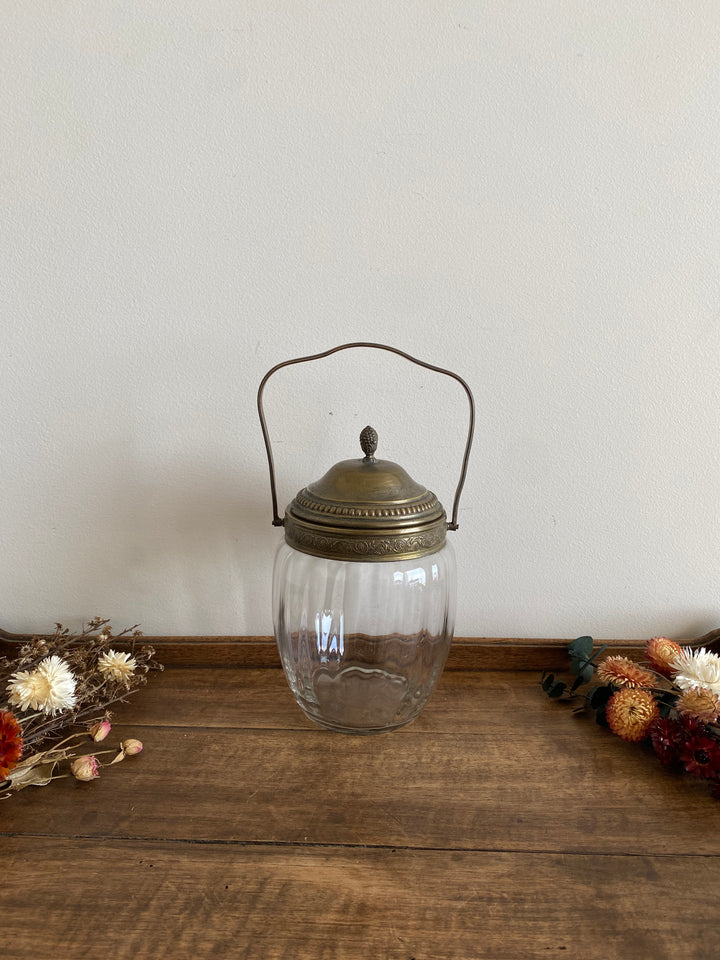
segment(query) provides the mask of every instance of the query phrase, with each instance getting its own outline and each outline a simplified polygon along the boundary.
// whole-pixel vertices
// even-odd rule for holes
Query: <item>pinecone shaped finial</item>
[[[365,455],[365,462],[374,462],[374,454],[377,448],[378,440],[378,433],[370,426],[366,426],[362,431],[360,435],[360,441],[361,447]]]

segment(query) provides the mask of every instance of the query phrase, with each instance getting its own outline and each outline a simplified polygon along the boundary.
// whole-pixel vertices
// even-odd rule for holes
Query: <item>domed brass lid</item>
[[[340,560],[379,561],[417,558],[436,551],[445,543],[447,529],[446,514],[434,493],[412,479],[402,467],[390,461],[374,459],[378,438],[373,428],[367,427],[361,433],[360,440],[365,458],[338,462],[321,478],[301,490],[286,509],[284,525],[286,542],[296,549],[312,555]]]

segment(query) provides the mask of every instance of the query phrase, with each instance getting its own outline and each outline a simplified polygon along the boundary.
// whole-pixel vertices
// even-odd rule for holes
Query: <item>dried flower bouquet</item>
[[[94,618],[75,635],[58,623],[53,635],[31,637],[19,644],[18,657],[0,657],[0,799],[29,785],[44,786],[56,778],[71,776],[84,781],[98,778],[100,767],[113,765],[142,751],[142,742],[126,738],[116,750],[87,753],[82,750],[83,743],[103,741],[111,731],[111,705],[122,701],[146,683],[149,671],[163,667],[154,660],[154,648],[139,643],[142,634],[135,626],[113,635],[109,620]],[[97,756],[112,753],[114,758],[100,765]],[[0,637],[13,637],[0,631]],[[129,646],[129,650],[116,649]]]
[[[623,656],[608,656],[598,659],[607,648],[603,646],[595,651],[592,637],[584,636],[576,639],[567,647],[574,680],[571,685],[547,672],[542,677],[542,687],[549,697],[563,701],[580,701],[575,712],[594,711],[597,722],[628,742],[648,742],[662,764],[710,782],[713,797],[720,798],[720,657],[703,646],[681,646],[668,638],[654,637],[645,645],[645,659],[641,664]],[[720,637],[720,631],[713,631],[695,643],[705,642],[709,645]]]

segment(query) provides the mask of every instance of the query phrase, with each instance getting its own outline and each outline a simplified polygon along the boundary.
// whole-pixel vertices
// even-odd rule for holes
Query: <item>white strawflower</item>
[[[98,669],[105,676],[116,681],[120,681],[124,680],[133,674],[137,666],[136,660],[127,653],[119,652],[111,649],[99,656],[98,663]]]
[[[24,710],[30,709],[53,715],[57,712],[70,709],[75,706],[76,700],[75,689],[76,683],[75,678],[68,666],[59,656],[53,655],[42,660],[34,671],[18,671],[12,676],[7,688],[10,704]]]
[[[9,705],[25,710],[30,709],[37,710],[41,694],[42,681],[38,671],[18,671],[13,674],[7,686],[7,691],[9,695]]]
[[[697,650],[686,649],[673,660],[671,667],[675,683],[683,690],[688,690],[702,688],[709,689],[714,693],[720,695],[720,657],[701,648]]]

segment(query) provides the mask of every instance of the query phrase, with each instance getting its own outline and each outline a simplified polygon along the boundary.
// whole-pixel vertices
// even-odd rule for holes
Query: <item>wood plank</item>
[[[281,667],[274,637],[268,636],[209,636],[145,636],[144,641],[156,648],[159,661],[169,666],[236,666]],[[497,669],[526,670],[559,669],[565,662],[565,649],[570,639],[528,639],[508,638],[456,637],[452,643],[446,669]],[[598,645],[605,642],[615,653],[634,656],[641,652],[643,644],[638,641],[610,639],[597,641]],[[32,635],[9,633],[0,629],[0,655],[14,656],[18,645]],[[126,649],[128,644],[118,643],[119,648]]]
[[[586,960],[682,957],[686,960],[709,960],[717,954],[720,907],[712,892],[720,887],[720,859],[697,856],[592,856],[318,848],[301,850],[243,846],[15,839],[0,842],[7,881],[3,891],[4,941],[8,955],[18,960],[52,956],[70,960],[111,957],[115,960],[186,960],[190,957],[256,960],[532,960],[550,955]]]
[[[275,641],[273,636],[214,635],[172,636],[145,636],[146,642],[156,647],[160,661],[169,666],[238,666],[279,667],[280,663]],[[494,638],[476,636],[454,638],[448,659],[446,669],[499,669],[524,670],[561,669],[565,662],[565,649],[572,638]],[[604,644],[614,653],[638,658],[642,653],[645,641],[612,638],[608,639],[596,639],[597,645]],[[11,633],[0,628],[0,654],[12,657],[19,644],[30,638],[32,634]],[[720,628],[693,639],[682,639],[677,642],[715,649],[720,647]]]
[[[139,691],[124,705],[118,707],[114,715],[119,722],[165,726],[171,717],[174,725],[193,727],[304,730],[317,731],[318,727],[307,719],[295,702],[282,671],[278,669],[248,668],[189,667],[168,669],[162,673],[151,675],[148,687]],[[530,701],[544,697],[540,689],[541,673],[522,672],[515,675],[502,671],[447,671],[442,677],[432,698],[412,725],[412,729],[441,733],[478,732],[478,718],[473,707],[478,698],[489,698],[494,712],[520,697]],[[187,710],[190,698],[194,709]]]
[[[65,780],[42,790],[28,789],[3,805],[4,833],[45,835],[304,844],[322,843],[416,848],[548,851],[624,852],[632,842],[642,842],[655,853],[681,854],[691,850],[720,855],[720,808],[703,783],[668,773],[646,749],[626,743],[546,698],[529,675],[469,673],[443,678],[438,696],[414,724],[388,735],[355,738],[331,733],[307,723],[304,729],[253,728],[259,699],[274,703],[278,687],[253,690],[253,671],[218,671],[208,668],[201,683],[197,671],[175,671],[181,681],[164,704],[158,694],[151,723],[115,728],[114,737],[137,736],[147,749],[87,785]],[[443,733],[438,730],[444,695],[448,698]],[[160,680],[174,680],[170,670]]]
[[[546,669],[560,669],[566,662],[566,648],[571,639],[454,638],[448,658],[446,670],[479,669],[539,670]],[[237,666],[280,667],[280,662],[274,637],[209,637],[146,637],[147,642],[156,648],[159,661],[169,666]],[[621,640],[597,640],[598,645],[605,643],[617,654],[639,656],[644,645],[637,641]]]

